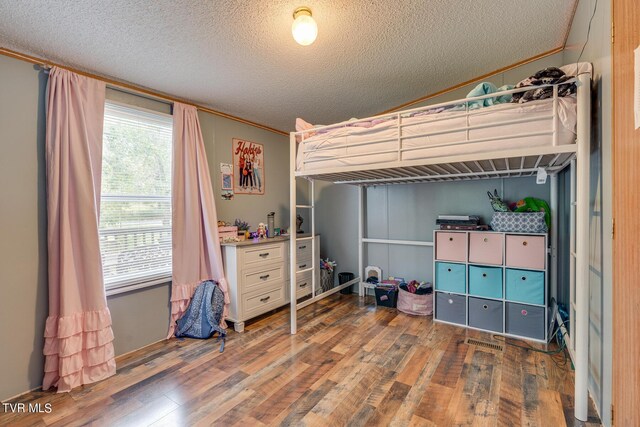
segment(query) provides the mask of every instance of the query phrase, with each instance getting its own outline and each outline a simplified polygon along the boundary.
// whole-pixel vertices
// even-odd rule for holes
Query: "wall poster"
[[[240,194],[263,195],[265,190],[264,148],[262,144],[234,138],[232,142],[234,177],[233,190],[235,194]]]

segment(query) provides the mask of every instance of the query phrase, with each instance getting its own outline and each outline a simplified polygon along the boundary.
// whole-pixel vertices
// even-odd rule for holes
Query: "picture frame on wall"
[[[233,191],[233,165],[226,163],[220,163],[221,183],[221,190],[226,191]]]
[[[265,194],[265,179],[264,146],[261,144],[233,137],[232,142],[233,166],[235,178],[233,181],[233,193],[238,194],[261,195]]]

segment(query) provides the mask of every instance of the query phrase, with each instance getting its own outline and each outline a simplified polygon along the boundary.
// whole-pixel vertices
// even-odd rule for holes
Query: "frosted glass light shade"
[[[301,8],[294,12],[294,21],[292,25],[292,34],[295,41],[301,45],[306,46],[312,44],[316,39],[318,31],[316,21],[312,18],[310,9]]]

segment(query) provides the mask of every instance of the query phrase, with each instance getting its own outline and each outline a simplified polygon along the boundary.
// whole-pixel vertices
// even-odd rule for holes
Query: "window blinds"
[[[105,286],[108,290],[149,282],[156,282],[171,276],[172,247],[171,224],[172,116],[106,101],[103,139],[102,184],[99,232]]]

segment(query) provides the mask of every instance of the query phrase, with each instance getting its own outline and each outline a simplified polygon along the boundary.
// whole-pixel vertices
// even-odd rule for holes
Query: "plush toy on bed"
[[[514,212],[545,212],[545,222],[548,228],[550,225],[550,208],[546,201],[540,199],[529,197],[525,198],[517,202],[515,207]]]
[[[493,194],[489,191],[487,192],[488,196],[490,199],[491,205],[495,213],[496,212],[508,212],[510,211],[506,203],[500,198],[498,194],[497,189],[494,189],[494,194]]]

